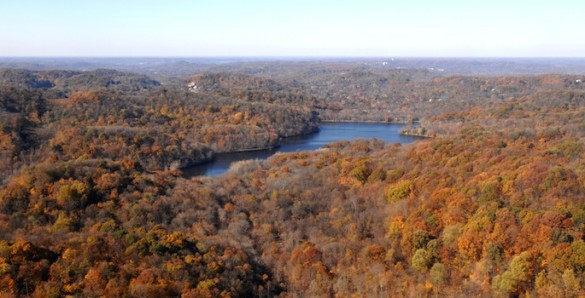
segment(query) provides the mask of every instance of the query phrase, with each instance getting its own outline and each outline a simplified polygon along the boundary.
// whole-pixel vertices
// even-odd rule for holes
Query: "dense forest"
[[[53,297],[65,296],[196,297],[364,297],[525,296],[575,297],[585,295],[585,79],[578,75],[452,76],[424,68],[395,69],[363,64],[334,63],[272,64],[263,62],[240,65],[230,68],[230,64],[183,76],[154,79],[142,74],[100,69],[86,71],[2,69],[0,80],[0,293],[10,296]],[[233,165],[225,175],[184,179],[180,169],[213,159],[215,153],[275,147],[282,138],[314,132],[321,121],[374,121],[418,124],[404,132],[429,136],[410,145],[390,144],[372,138],[332,143],[320,150],[277,154],[266,160],[243,161]]]
[[[554,90],[585,90],[585,76],[573,75],[503,76],[445,76],[442,72],[426,69],[393,69],[357,64],[326,64],[277,65],[265,64],[235,67],[231,73],[226,73],[227,67],[215,69],[208,73],[195,75],[188,80],[200,90],[210,90],[237,98],[252,100],[261,100],[265,98],[285,103],[301,103],[311,106],[320,113],[321,121],[366,121],[404,123],[410,123],[414,120],[429,119],[442,113],[464,111],[475,107],[496,104],[541,92],[548,92]]]

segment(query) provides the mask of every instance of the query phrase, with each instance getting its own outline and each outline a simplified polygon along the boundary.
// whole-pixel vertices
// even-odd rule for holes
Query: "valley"
[[[357,59],[269,60],[170,62],[148,67],[119,59],[81,63],[57,59],[50,64],[42,59],[27,62],[0,61],[0,155],[0,294],[37,297],[80,296],[288,297],[565,296],[581,296],[585,290],[585,73],[581,60],[536,61],[429,59],[391,60]]]

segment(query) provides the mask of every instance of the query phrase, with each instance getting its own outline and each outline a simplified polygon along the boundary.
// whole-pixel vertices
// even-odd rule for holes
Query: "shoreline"
[[[343,120],[322,120],[319,122],[324,123],[353,123],[360,124],[358,123],[373,124],[397,124],[401,125],[418,124],[420,123],[420,121],[404,122],[399,122],[393,121],[389,122],[387,121],[383,121],[367,120],[363,121]]]
[[[196,166],[215,162],[217,158],[223,155],[227,155],[240,153],[253,152],[261,152],[263,151],[268,153],[273,152],[278,152],[278,148],[283,147],[281,141],[290,138],[308,136],[314,134],[318,132],[323,128],[319,125],[318,129],[314,130],[309,133],[305,133],[301,134],[293,135],[286,137],[281,137],[279,144],[274,146],[270,146],[259,148],[253,148],[241,149],[232,151],[218,152],[213,152],[213,158],[197,165]],[[367,122],[346,121],[326,121],[328,120],[319,122],[324,125],[337,123],[344,124],[361,124],[359,123],[367,124],[390,125],[394,125],[399,126],[406,127],[407,125],[413,123],[380,122],[371,121]],[[407,136],[417,138],[427,138],[427,136],[423,136],[405,133],[403,133],[400,127],[399,127],[396,132],[397,135]],[[185,178],[191,178],[197,176],[207,176],[204,174],[195,175],[191,174],[184,175]],[[181,168],[182,172],[194,166],[190,166]]]

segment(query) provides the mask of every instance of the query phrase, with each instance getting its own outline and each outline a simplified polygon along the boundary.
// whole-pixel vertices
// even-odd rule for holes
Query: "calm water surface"
[[[368,123],[321,123],[319,132],[309,135],[286,138],[282,140],[281,146],[272,150],[264,150],[244,152],[217,154],[212,162],[205,164],[191,167],[183,170],[184,176],[188,178],[203,175],[209,176],[220,175],[227,171],[232,163],[243,160],[254,159],[265,159],[278,152],[289,152],[309,150],[314,150],[320,148],[329,143],[336,141],[352,140],[359,138],[377,138],[390,143],[396,143],[407,144],[421,138],[417,137],[399,135],[399,131],[404,125],[394,124]]]

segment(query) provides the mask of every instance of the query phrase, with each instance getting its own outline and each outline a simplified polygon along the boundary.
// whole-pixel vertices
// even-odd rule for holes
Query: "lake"
[[[183,169],[184,177],[188,178],[202,175],[209,176],[220,175],[227,171],[232,163],[243,160],[254,159],[265,159],[278,152],[291,152],[318,149],[329,143],[337,141],[353,140],[359,138],[377,138],[390,143],[397,143],[406,144],[421,138],[419,137],[400,135],[399,131],[404,126],[399,124],[369,123],[345,123],[337,122],[335,123],[321,123],[319,132],[308,135],[285,138],[282,139],[280,147],[269,150],[264,150],[230,153],[216,154],[212,162]]]

